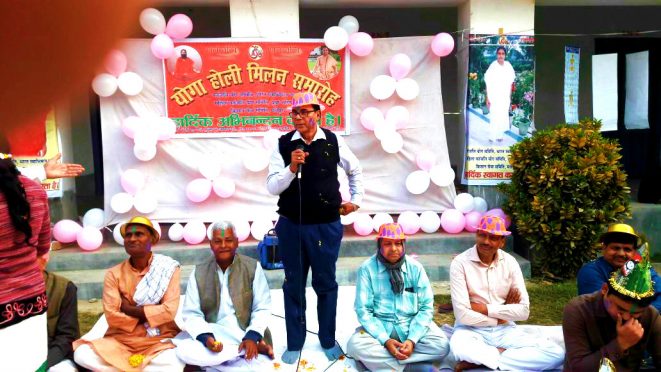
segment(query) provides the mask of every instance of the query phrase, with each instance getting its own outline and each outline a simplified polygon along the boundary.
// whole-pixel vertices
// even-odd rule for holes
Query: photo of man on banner
[[[491,185],[499,183],[510,178],[511,168],[509,164],[509,147],[531,135],[534,130],[534,100],[535,96],[534,75],[534,37],[514,35],[471,35],[469,49],[468,92],[466,114],[466,157],[464,167],[463,182],[467,184]]]

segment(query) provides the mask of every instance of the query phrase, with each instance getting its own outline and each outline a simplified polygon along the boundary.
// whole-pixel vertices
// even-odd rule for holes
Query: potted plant
[[[498,185],[506,197],[503,208],[512,218],[520,235],[533,245],[534,255],[533,268],[536,272],[564,278],[573,277],[583,263],[595,257],[598,248],[597,239],[609,223],[620,221],[630,216],[629,195],[630,191],[626,181],[627,176],[620,163],[620,146],[616,141],[604,138],[600,132],[600,122],[586,118],[577,125],[562,124],[554,128],[535,132],[532,136],[512,146],[510,160],[513,170],[510,183]]]

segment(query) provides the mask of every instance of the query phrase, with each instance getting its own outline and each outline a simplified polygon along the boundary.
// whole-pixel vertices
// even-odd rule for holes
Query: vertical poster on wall
[[[592,55],[592,86],[593,118],[601,120],[602,124],[601,131],[613,131],[617,130],[618,114],[618,80],[617,61],[618,57],[616,53],[608,54]]]
[[[626,129],[649,129],[649,121],[648,117],[649,105],[649,51],[643,51],[641,52],[626,54],[626,91],[625,104],[624,123]]]
[[[564,83],[564,103],[565,123],[578,123],[578,108],[579,86],[580,49],[576,47],[565,46],[565,60]]]
[[[14,155],[17,166],[24,167],[42,166],[49,159],[53,157],[60,152],[59,140],[54,111],[50,110],[47,114],[39,117],[32,122],[25,125],[26,129],[25,131],[10,133],[8,137],[12,154]],[[47,179],[42,181],[42,186],[47,193],[49,198],[62,196],[61,179]]]
[[[469,41],[469,59],[468,92],[466,114],[466,150],[462,175],[462,183],[470,185],[494,185],[510,179],[512,168],[509,162],[510,146],[530,136],[534,130],[535,70],[534,36],[526,35],[471,35]]]

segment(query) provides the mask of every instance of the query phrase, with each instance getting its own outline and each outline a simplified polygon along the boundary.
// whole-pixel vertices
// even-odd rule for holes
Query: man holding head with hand
[[[566,371],[580,371],[597,370],[605,366],[617,371],[639,371],[646,350],[651,355],[656,371],[661,370],[661,319],[657,310],[650,305],[656,296],[650,273],[649,253],[645,249],[639,262],[628,261],[619,269],[613,272],[607,282],[603,284],[599,291],[574,298],[565,308],[563,319],[563,331],[567,353],[564,367]]]

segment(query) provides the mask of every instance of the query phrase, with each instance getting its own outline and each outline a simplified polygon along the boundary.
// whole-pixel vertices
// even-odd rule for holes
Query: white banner
[[[565,123],[578,123],[578,108],[579,86],[580,48],[567,46],[565,48],[565,62],[564,85],[564,103]]]
[[[128,40],[120,48],[128,56],[129,70],[137,73],[144,79],[144,90],[136,96],[127,96],[119,92],[110,97],[101,99],[106,224],[117,223],[139,213],[134,208],[123,214],[113,213],[109,202],[114,195],[123,191],[120,181],[122,173],[128,169],[137,169],[147,177],[143,192],[156,198],[159,207],[147,216],[161,222],[188,221],[196,218],[206,222],[222,219],[242,218],[251,221],[257,217],[276,216],[278,198],[269,194],[266,189],[267,169],[257,172],[248,171],[243,164],[244,158],[264,151],[262,137],[222,138],[180,138],[158,142],[155,159],[145,162],[140,161],[133,155],[133,140],[124,135],[121,128],[122,120],[131,115],[145,116],[165,114],[162,63],[150,54],[150,40]],[[432,37],[407,37],[409,38],[375,39],[373,52],[367,57],[353,58],[351,68],[351,101],[350,114],[354,125],[349,136],[344,137],[348,145],[360,160],[363,170],[366,194],[360,212],[374,213],[379,212],[393,213],[409,210],[418,212],[429,210],[440,212],[451,207],[456,192],[453,186],[441,188],[432,183],[427,191],[419,195],[410,194],[405,187],[406,176],[417,169],[415,158],[419,151],[430,150],[436,154],[436,163],[450,167],[443,117],[439,58],[428,51]],[[386,153],[373,133],[360,126],[360,113],[368,106],[378,107],[385,115],[387,109],[397,105],[406,106],[411,116],[409,127],[398,131],[404,138],[403,150],[395,154]],[[409,76],[419,84],[420,92],[415,100],[405,101],[395,95],[379,102],[369,94],[370,83],[374,77],[387,73],[390,58],[397,53],[406,53],[413,62]],[[186,186],[191,181],[202,176],[197,167],[211,161],[222,162],[221,175],[232,179],[236,185],[235,194],[228,198],[220,198],[212,192],[207,200],[199,203],[191,202],[186,196]]]
[[[592,55],[592,89],[593,111],[593,117],[602,121],[602,131],[612,131],[617,130],[618,112],[618,94],[617,87],[618,83],[617,68],[617,54]]]
[[[649,129],[648,111],[649,103],[649,51],[626,54],[626,88],[625,111],[624,122],[626,129]]]

